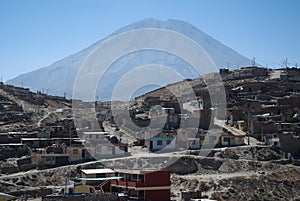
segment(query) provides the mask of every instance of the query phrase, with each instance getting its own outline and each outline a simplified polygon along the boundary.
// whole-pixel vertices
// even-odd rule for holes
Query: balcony
[[[148,185],[145,183],[141,181],[130,181],[120,180],[116,181],[118,180],[113,180],[111,183],[111,185],[118,186],[126,187],[131,188],[147,187],[150,185],[148,183]]]

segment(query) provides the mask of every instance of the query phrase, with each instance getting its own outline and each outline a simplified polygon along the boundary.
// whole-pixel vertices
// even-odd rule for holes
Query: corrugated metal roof
[[[2,193],[0,191],[0,196],[11,197],[15,197],[13,196],[8,194]]]
[[[76,181],[74,180],[81,181],[100,181],[111,180],[115,180],[120,179],[123,177],[119,177],[115,176],[116,177],[111,177],[97,178],[77,178],[77,177],[71,180],[73,180]]]
[[[115,172],[111,169],[106,168],[104,169],[86,169],[80,170],[85,174],[102,174],[109,173],[113,173]]]
[[[144,170],[136,169],[115,169],[115,172],[119,173],[132,174],[137,174],[139,175],[152,172],[161,171],[157,169],[142,169]]]

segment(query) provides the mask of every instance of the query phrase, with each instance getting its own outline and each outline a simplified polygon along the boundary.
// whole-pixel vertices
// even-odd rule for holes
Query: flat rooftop
[[[111,169],[105,168],[103,169],[85,169],[81,170],[83,173],[88,175],[89,174],[104,174],[109,173],[113,173],[115,172]]]
[[[160,171],[162,170],[156,169],[115,169],[113,170],[117,173],[131,174],[135,174],[139,175],[152,172]]]

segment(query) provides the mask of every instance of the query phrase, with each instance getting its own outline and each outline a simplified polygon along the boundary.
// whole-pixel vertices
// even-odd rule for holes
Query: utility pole
[[[250,118],[250,114],[248,111],[247,120],[247,125],[248,129],[247,127],[248,133],[247,131],[248,137],[248,145],[250,145],[250,120],[249,116]]]
[[[264,142],[263,136],[264,134],[264,128],[263,130],[264,127],[262,123],[261,132],[261,141]]]
[[[71,153],[72,149],[71,151],[72,143],[72,136],[71,129],[72,121],[73,120],[69,121],[69,139],[70,137],[69,141],[70,145],[69,144],[70,148],[70,155]]]
[[[252,66],[254,67],[256,64],[255,57],[253,57],[252,60]]]

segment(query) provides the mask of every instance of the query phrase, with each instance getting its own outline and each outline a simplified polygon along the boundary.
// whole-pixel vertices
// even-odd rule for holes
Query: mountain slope
[[[42,68],[19,76],[6,82],[16,86],[24,86],[29,88],[33,91],[40,90],[47,90],[49,94],[56,95],[62,95],[66,93],[68,97],[71,97],[75,79],[81,65],[86,58],[101,41],[100,41],[79,52],[66,57],[54,63],[48,67]],[[116,31],[106,38],[111,37],[123,32],[146,28],[160,28],[175,31],[189,37],[197,43],[208,53],[215,63],[217,67],[221,68],[227,66],[227,63],[243,66],[250,65],[251,61],[247,58],[243,56],[206,34],[186,22],[175,20],[160,21],[155,19],[150,18],[130,24]],[[101,94],[100,100],[105,100],[110,99],[112,90],[117,82],[125,73],[131,71],[134,67],[148,64],[158,64],[171,67],[181,74],[186,78],[193,78],[198,77],[194,70],[183,60],[173,55],[165,53],[158,53],[154,51],[144,51],[129,55],[117,61],[112,65],[98,88],[97,94]],[[149,89],[144,89],[139,93],[144,93],[149,91]]]

